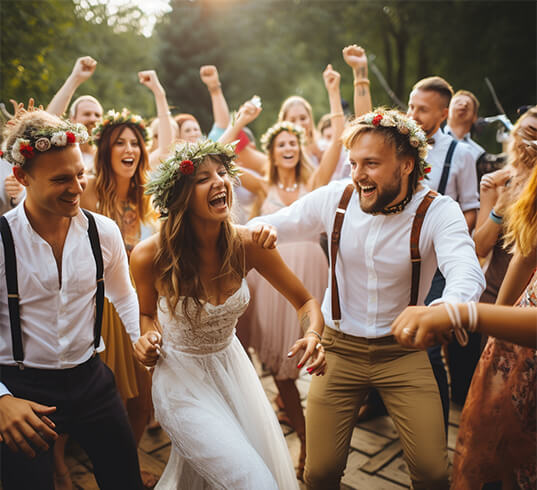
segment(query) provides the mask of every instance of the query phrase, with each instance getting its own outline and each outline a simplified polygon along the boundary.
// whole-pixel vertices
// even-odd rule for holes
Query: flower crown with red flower
[[[5,153],[5,157],[11,164],[22,167],[27,161],[33,158],[40,152],[45,152],[49,150],[53,147],[57,148],[64,147],[68,144],[85,143],[90,139],[84,125],[78,123],[74,124],[66,120],[62,120],[62,124],[58,126],[48,126],[36,128],[32,128],[21,137],[15,139],[11,147],[7,148]]]
[[[418,156],[417,162],[421,181],[431,170],[431,166],[425,160],[428,153],[428,145],[426,135],[416,121],[404,114],[396,110],[391,110],[377,109],[358,118],[350,124],[357,124],[362,126],[390,128],[394,128],[401,134],[407,136],[410,145],[417,150]]]
[[[238,175],[239,169],[234,163],[236,142],[228,144],[223,144],[204,138],[194,143],[185,141],[177,144],[173,151],[173,155],[162,163],[158,167],[147,184],[145,194],[153,195],[153,205],[160,210],[161,218],[167,218],[169,204],[175,195],[176,183],[194,174],[196,170],[206,157],[215,156],[221,160],[230,178]]]
[[[143,118],[139,115],[131,113],[128,109],[123,108],[121,112],[117,112],[113,110],[109,110],[103,117],[102,121],[96,125],[92,132],[92,143],[97,145],[105,130],[114,126],[125,124],[133,125],[137,127],[142,135],[143,139],[147,144],[150,140],[150,134]]]

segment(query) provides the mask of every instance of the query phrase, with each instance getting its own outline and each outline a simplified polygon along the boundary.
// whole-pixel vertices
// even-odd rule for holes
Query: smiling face
[[[282,168],[295,168],[299,161],[300,155],[300,146],[298,137],[294,134],[287,131],[281,131],[274,139],[272,146],[272,151],[274,166]]]
[[[387,207],[398,203],[406,197],[408,189],[408,178],[414,167],[413,161],[409,158],[398,159],[394,144],[387,143],[384,136],[378,132],[370,131],[357,136],[350,150],[349,157],[351,165],[351,176],[359,195],[360,207],[366,213],[375,214]]]
[[[102,107],[94,101],[90,100],[83,100],[78,103],[76,108],[76,112],[72,122],[74,122],[83,124],[87,128],[89,135],[91,132],[98,122],[102,119],[103,113]]]
[[[179,130],[179,138],[189,142],[196,143],[202,135],[201,129],[197,121],[192,119],[188,119],[182,123]]]
[[[72,217],[78,213],[81,195],[87,184],[81,152],[77,144],[68,144],[65,148],[43,152],[36,155],[27,170],[20,167],[15,167],[14,172],[18,181],[26,187],[26,205],[41,216]]]
[[[140,161],[141,153],[140,143],[138,138],[134,131],[126,125],[119,133],[116,139],[112,142],[110,157],[112,170],[116,177],[130,179],[133,177]]]
[[[191,215],[199,220],[217,222],[222,222],[229,218],[232,201],[232,187],[229,175],[223,163],[216,159],[206,158],[198,167],[193,179],[193,189],[189,205]]]
[[[441,123],[448,117],[448,110],[445,99],[440,93],[432,90],[426,90],[416,89],[411,92],[409,100],[407,115],[413,118],[421,127],[428,137],[433,136],[440,127]]]
[[[309,138],[313,131],[313,121],[308,111],[304,105],[300,102],[296,102],[291,105],[286,112],[284,120],[291,122],[298,125],[302,127],[308,136]]]

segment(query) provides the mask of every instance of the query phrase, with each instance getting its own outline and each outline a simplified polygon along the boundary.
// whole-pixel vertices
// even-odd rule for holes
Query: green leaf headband
[[[261,140],[262,149],[267,152],[273,141],[275,137],[279,134],[284,131],[294,134],[298,137],[300,145],[303,146],[305,142],[305,133],[302,127],[288,121],[280,121],[272,126],[262,135]]]
[[[123,108],[121,112],[117,112],[113,110],[109,110],[103,117],[102,121],[93,129],[92,135],[94,144],[98,144],[101,137],[106,128],[124,124],[131,124],[137,126],[145,142],[148,143],[150,139],[150,135],[143,118],[139,115],[133,114],[127,109]]]
[[[146,186],[145,194],[153,195],[153,204],[161,211],[161,217],[166,218],[168,214],[168,208],[173,196],[176,185],[181,179],[194,175],[196,170],[207,156],[218,156],[223,163],[230,178],[238,175],[239,169],[234,163],[236,142],[228,144],[222,144],[202,137],[197,143],[181,142],[175,146],[172,156],[159,165]]]
[[[378,110],[368,113],[358,118],[353,124],[377,128],[382,127],[389,127],[396,128],[399,133],[408,137],[410,145],[418,150],[418,162],[420,180],[424,178],[431,170],[431,166],[425,161],[428,153],[428,145],[426,135],[420,126],[411,118],[396,110],[386,110],[378,109]]]
[[[29,126],[26,130],[22,137],[16,138],[11,147],[7,149],[5,156],[8,161],[14,165],[22,167],[27,161],[33,158],[40,152],[45,152],[49,150],[53,147],[59,148],[64,147],[68,144],[83,143],[87,142],[89,138],[87,131],[84,125],[80,124],[74,124],[66,120],[62,120],[62,124],[57,126],[49,126],[41,127]]]

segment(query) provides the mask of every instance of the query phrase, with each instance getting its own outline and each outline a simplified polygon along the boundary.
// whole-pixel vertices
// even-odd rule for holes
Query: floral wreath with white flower
[[[61,126],[46,126],[39,128],[31,127],[22,136],[15,139],[11,147],[8,147],[4,153],[5,157],[11,164],[22,167],[29,160],[30,160],[40,153],[45,152],[53,148],[59,148],[64,147],[68,144],[86,143],[89,139],[85,126],[79,123],[74,124],[66,120],[62,120]]]
[[[278,122],[272,126],[262,135],[261,139],[261,143],[262,149],[266,152],[268,152],[270,145],[271,147],[272,142],[277,135],[284,131],[291,133],[297,136],[302,147],[305,143],[305,132],[302,127],[288,121],[282,121]]]
[[[241,172],[234,162],[236,157],[235,148],[236,142],[225,144],[217,143],[205,137],[194,143],[185,141],[176,145],[173,151],[173,155],[157,167],[146,187],[145,194],[153,195],[153,205],[160,210],[162,220],[167,218],[169,204],[175,193],[177,183],[184,179],[195,174],[196,170],[206,157],[214,156],[219,158],[230,177],[235,178]]]
[[[431,170],[431,166],[425,160],[428,153],[428,146],[426,134],[416,122],[411,118],[396,110],[387,110],[380,108],[356,119],[353,123],[377,128],[379,127],[396,128],[399,133],[408,137],[410,145],[417,150],[418,156],[417,161],[419,173],[419,180],[423,180]]]
[[[103,117],[102,121],[92,130],[92,143],[97,145],[103,133],[107,128],[119,125],[128,124],[136,126],[139,130],[146,144],[150,141],[150,133],[143,118],[139,115],[131,113],[128,109],[123,108],[121,112],[117,112],[113,110],[109,110]]]

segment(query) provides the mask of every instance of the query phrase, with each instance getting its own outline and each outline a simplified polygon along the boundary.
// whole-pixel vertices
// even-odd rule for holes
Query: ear
[[[442,122],[444,122],[448,117],[449,113],[449,109],[448,107],[444,107],[442,111]]]
[[[23,167],[15,166],[14,166],[12,170],[13,170],[13,174],[18,182],[24,186],[27,187],[29,186],[29,180],[28,173],[21,168]]]
[[[415,166],[415,162],[413,158],[407,157],[402,161],[401,166],[401,175],[405,176],[409,176],[412,172],[413,171]]]

